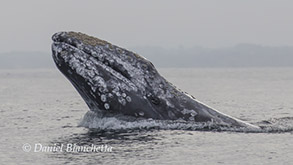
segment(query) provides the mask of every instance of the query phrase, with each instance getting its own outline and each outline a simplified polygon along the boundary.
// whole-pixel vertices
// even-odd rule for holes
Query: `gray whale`
[[[149,118],[161,120],[181,120],[199,122],[213,122],[228,125],[234,127],[245,127],[259,129],[259,127],[240,120],[222,113],[200,102],[191,96],[179,90],[160,75],[152,63],[141,56],[135,53],[114,45],[103,40],[80,33],[74,32],[60,32],[53,35],[52,54],[55,63],[57,67],[73,85],[77,90],[88,106],[91,111],[115,114],[120,114],[137,117],[145,118]]]

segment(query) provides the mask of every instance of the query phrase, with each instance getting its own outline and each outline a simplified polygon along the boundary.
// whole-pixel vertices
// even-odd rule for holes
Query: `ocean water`
[[[0,70],[0,164],[293,164],[293,68],[197,68],[189,69],[167,68],[158,70],[168,80],[184,91],[194,96],[199,100],[217,109],[222,112],[260,126],[264,129],[260,131],[220,128],[213,125],[202,125],[194,123],[184,123],[180,122],[147,120],[139,121],[127,121],[118,119],[114,117],[100,118],[89,112],[87,106],[68,80],[56,69],[38,70]]]

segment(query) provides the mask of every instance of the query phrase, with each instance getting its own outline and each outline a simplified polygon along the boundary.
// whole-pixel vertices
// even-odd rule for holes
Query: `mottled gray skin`
[[[162,77],[157,71],[151,62],[133,52],[127,50],[111,44],[107,42],[81,33],[71,32],[60,32],[53,35],[53,42],[52,46],[53,58],[58,68],[69,80],[77,90],[88,106],[93,111],[127,115],[137,117],[149,118],[163,120],[180,120],[202,122],[215,122],[221,124],[226,124],[230,126],[259,128],[257,127],[219,112],[201,103],[194,98],[178,89]]]

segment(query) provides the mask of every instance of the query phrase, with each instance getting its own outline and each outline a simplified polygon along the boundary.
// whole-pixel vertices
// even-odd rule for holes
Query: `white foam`
[[[158,120],[138,118],[119,115],[115,116],[104,116],[100,114],[96,113],[92,111],[88,111],[84,116],[82,120],[80,121],[79,126],[94,129],[102,130],[106,131],[115,130],[131,130],[140,129],[147,130],[151,129],[174,130],[191,130],[208,131],[206,130],[213,131],[223,131],[244,132],[262,132],[262,130],[258,130],[250,128],[246,128],[232,127],[229,125],[225,125],[213,122],[198,122],[179,120]]]

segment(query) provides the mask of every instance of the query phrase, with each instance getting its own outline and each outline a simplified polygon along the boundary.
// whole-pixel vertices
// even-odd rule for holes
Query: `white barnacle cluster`
[[[60,56],[63,58],[64,58],[66,54],[65,50],[64,52],[62,47],[64,47],[54,43],[52,44],[53,58],[55,62],[58,66],[61,66],[60,58],[57,57]]]
[[[102,45],[92,46],[85,44],[79,40],[70,37],[63,39],[53,44],[54,59],[60,68],[64,62],[69,69],[63,71],[67,72],[70,79],[76,78],[76,76],[71,76],[74,74],[81,76],[86,84],[90,87],[89,93],[81,93],[82,97],[86,100],[89,100],[88,94],[93,96],[101,101],[102,105],[106,110],[110,109],[110,100],[116,99],[120,104],[124,105],[132,101],[131,97],[126,94],[132,91],[138,91],[137,86],[129,79],[124,76],[122,71],[122,73],[116,70],[111,66],[116,63],[119,58],[115,58],[116,55],[110,51],[106,50],[110,48],[110,47],[107,48]],[[123,67],[123,61],[120,61]],[[124,52],[124,49],[119,51]],[[79,90],[85,90],[83,89],[76,89]],[[111,76],[111,79],[107,78]]]
[[[151,87],[153,94],[154,95],[160,99],[160,100],[164,100],[164,101],[168,107],[173,108],[175,107],[171,100],[175,97],[173,93],[171,92],[171,88],[173,88],[168,85],[168,82],[158,74],[157,75],[156,71],[152,71],[152,74],[155,76],[153,77],[146,76],[146,79],[148,83]]]
[[[91,83],[97,90],[97,87],[100,92],[104,92],[106,90],[107,86],[105,80],[100,76],[97,75],[91,79],[89,79],[89,83],[90,81]],[[94,91],[96,91],[95,89]]]
[[[195,116],[197,115],[197,112],[193,110],[184,109],[180,112],[182,112],[182,114],[186,115],[190,115],[189,120],[193,121]]]
[[[174,96],[171,91],[170,93],[170,87],[164,78],[161,77],[158,73],[155,68],[151,66],[150,62],[149,62],[145,59],[143,59],[139,57],[132,58],[129,60],[130,55],[135,56],[134,53],[127,51],[125,53],[121,53],[121,52],[122,51],[118,49],[118,50],[121,54],[119,56],[120,57],[114,56],[114,58],[117,62],[122,64],[124,69],[125,68],[128,72],[129,74],[132,79],[131,80],[141,91],[144,96],[144,93],[150,93],[146,90],[151,88],[153,95],[154,95],[159,98],[166,101],[167,106],[172,107],[174,107],[171,100]],[[143,98],[147,99],[146,97]]]
[[[83,50],[99,61],[104,64],[104,68],[103,69],[110,73],[115,77],[122,81],[124,83],[115,84],[118,85],[121,89],[122,90],[132,90],[137,91],[138,89],[143,90],[145,89],[147,85],[146,78],[145,70],[146,64],[141,64],[138,59],[137,55],[131,52],[113,45],[105,44],[106,45],[100,44],[93,46],[89,46],[86,44],[82,45],[84,46],[79,47],[79,49]],[[116,66],[115,68],[119,70],[118,71],[114,69],[114,65]],[[124,73],[128,75],[127,79],[124,74]]]
[[[89,55],[78,49],[67,44],[61,44],[61,46],[55,48],[57,53],[55,54],[59,54],[62,59],[63,59],[65,63],[67,63],[70,68],[75,71],[78,75],[82,76],[87,83],[91,88],[94,92],[98,89],[99,89],[104,92],[107,90],[107,85],[104,79],[100,73],[94,65],[98,65],[98,61],[92,58],[89,58]],[[67,51],[62,51],[65,50]]]
[[[143,70],[139,67],[141,65],[137,65],[138,64],[140,63],[136,61],[136,60],[132,58],[132,59],[133,63],[130,63],[127,59],[127,57],[129,57],[131,58],[130,56],[122,53],[123,54],[119,54],[119,58],[118,55],[114,56],[113,55],[113,59],[125,69],[128,73],[131,78],[132,82],[140,89],[145,89],[145,88],[147,84],[145,80],[145,75]],[[135,62],[136,64],[135,66]]]
[[[115,99],[123,106],[132,101],[132,98],[126,94],[132,91],[138,92],[138,88],[143,93],[147,93],[146,90],[150,84],[156,96],[160,98],[166,98],[164,88],[163,80],[160,76],[154,77],[153,71],[146,75],[146,65],[142,59],[136,58],[136,54],[114,46],[111,51],[109,51],[110,47],[103,45],[90,46],[77,40],[68,38],[66,41],[70,44],[61,44],[61,47],[55,47],[56,50],[68,65],[72,69],[67,72],[72,72],[71,70],[75,71],[78,75],[82,76],[93,92],[89,93],[95,98],[99,98],[104,105],[105,109],[110,109],[109,100]],[[174,107],[170,101],[166,100],[167,106]],[[107,77],[111,77],[111,79],[104,79]],[[170,97],[170,93],[166,93]],[[64,50],[65,53],[60,53]]]
[[[115,85],[117,82],[110,81],[108,85],[111,86],[112,86],[112,93],[108,93],[111,94],[113,97],[113,95],[116,96],[117,99],[119,103],[123,105],[124,106],[128,103],[126,102],[131,102],[131,98],[130,96],[126,96],[128,95],[122,91],[121,90],[120,86]]]
[[[99,46],[95,46],[94,50],[95,50],[97,55],[98,54],[102,54],[102,56],[99,55],[98,58],[103,57],[103,59],[99,59],[104,61],[110,68],[114,65],[118,66],[120,66],[115,68],[119,70],[118,72],[114,70],[113,76],[114,75],[127,84],[134,90],[137,91],[137,88],[142,89],[144,89],[147,84],[146,83],[144,75],[144,70],[140,68],[139,62],[134,57],[133,59],[134,54],[121,48],[112,45],[111,47],[107,46],[97,45]],[[123,72],[128,74],[130,76],[127,78],[123,76]]]
[[[110,52],[107,52],[104,47],[99,45],[92,48],[86,51],[91,53],[89,55],[83,52],[83,54],[88,55],[87,59],[85,61],[85,65],[88,70],[86,70],[87,74],[87,77],[83,76],[84,78],[88,80],[88,83],[94,91],[99,90],[100,100],[105,103],[104,108],[111,106],[105,101],[109,100],[106,98],[114,98],[115,95],[118,102],[125,106],[127,102],[131,102],[131,97],[127,95],[124,91],[137,91],[137,87],[134,83],[112,68],[110,66],[117,62],[116,60],[123,62],[118,60],[120,58],[115,58],[115,55]],[[105,81],[102,74],[107,74],[111,74],[112,79]],[[84,45],[79,47],[79,49],[84,50],[88,46]],[[95,73],[98,73],[97,66],[101,71],[100,75]],[[112,89],[112,91],[108,91],[108,89]]]
[[[122,97],[118,97],[118,99],[119,103],[120,103],[125,106],[126,104],[126,100]]]
[[[91,60],[93,61],[97,60],[101,63],[100,67],[104,70],[111,74],[111,75],[121,81],[119,83],[118,80],[115,84],[121,88],[119,89],[130,91],[137,91],[137,86],[131,81],[125,77],[120,73],[113,69],[112,67],[114,63],[120,63],[116,61],[115,55],[110,52],[107,52],[103,46],[95,46],[91,52],[94,53],[94,57],[90,57]]]

